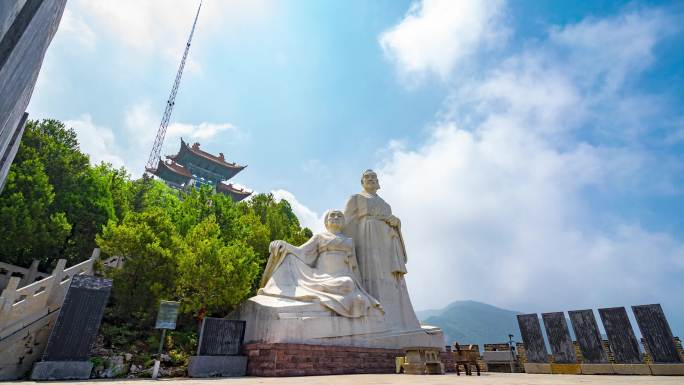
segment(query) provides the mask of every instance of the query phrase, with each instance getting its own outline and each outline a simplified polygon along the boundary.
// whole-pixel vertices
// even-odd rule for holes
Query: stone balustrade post
[[[66,259],[59,259],[55,268],[52,273],[53,280],[49,288],[49,295],[47,303],[50,312],[61,306],[61,301],[57,301],[57,295],[59,295],[59,287],[61,283],[62,279],[64,275],[64,271],[66,264]]]
[[[12,272],[13,273],[11,269],[7,269],[7,270],[4,275],[5,275],[8,283],[12,276]]]
[[[91,257],[90,272],[88,272],[92,275],[94,275],[95,271],[95,263],[99,260],[100,256],[100,248],[94,248]]]
[[[18,277],[11,277],[7,286],[2,292],[0,296],[0,330],[5,327],[11,311],[12,306],[16,299],[17,293],[17,289],[19,285],[21,279]]]
[[[30,284],[34,282],[38,272],[38,269],[39,261],[34,259],[27,272],[21,280],[19,287],[23,287]]]

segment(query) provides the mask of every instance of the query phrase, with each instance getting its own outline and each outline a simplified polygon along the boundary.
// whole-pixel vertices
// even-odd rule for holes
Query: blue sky
[[[684,289],[684,34],[684,4],[680,2],[436,1],[252,1],[248,2],[205,0],[163,153],[175,153],[180,136],[248,167],[234,181],[258,192],[270,192],[290,200],[303,223],[317,229],[324,209],[342,207],[347,196],[357,191],[361,171],[372,167],[380,173],[381,192],[402,221],[409,253],[409,287],[416,309],[440,307],[455,299],[472,299],[522,311],[548,311],[661,302],[680,335],[684,333],[684,311],[680,294]],[[59,30],[49,50],[29,108],[32,118],[57,117],[75,128],[90,159],[124,166],[135,176],[140,175],[149,152],[197,5],[195,1],[104,2],[70,0]]]

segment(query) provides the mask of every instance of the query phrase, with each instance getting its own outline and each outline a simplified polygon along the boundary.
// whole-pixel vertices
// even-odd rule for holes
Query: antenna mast
[[[157,168],[160,157],[162,147],[173,108],[175,104],[175,100],[183,71],[188,54],[198,18],[202,3],[200,2],[196,16],[181,60],[169,98],[167,101],[164,113],[147,163],[145,168],[148,172],[152,172]]]

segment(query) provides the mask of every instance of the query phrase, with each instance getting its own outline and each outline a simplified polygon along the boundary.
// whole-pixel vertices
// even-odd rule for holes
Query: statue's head
[[[374,194],[380,189],[380,187],[377,175],[373,170],[369,169],[362,174],[361,183],[365,191],[369,193]]]
[[[324,223],[327,230],[332,233],[337,233],[341,232],[344,226],[345,222],[345,218],[343,212],[339,210],[328,210],[324,217]]]

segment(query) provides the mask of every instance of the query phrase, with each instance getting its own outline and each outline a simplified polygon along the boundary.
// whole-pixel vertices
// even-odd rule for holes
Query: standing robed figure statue
[[[401,221],[392,214],[390,205],[377,194],[380,187],[377,175],[373,170],[366,170],[363,174],[361,180],[363,191],[350,197],[347,202],[344,214],[347,221],[343,233],[353,239],[361,277],[362,284],[369,294],[380,301],[385,311],[388,322],[392,323],[393,329],[408,330],[420,329],[420,325],[411,304],[404,277],[407,272],[406,268],[407,256],[401,232]]]

